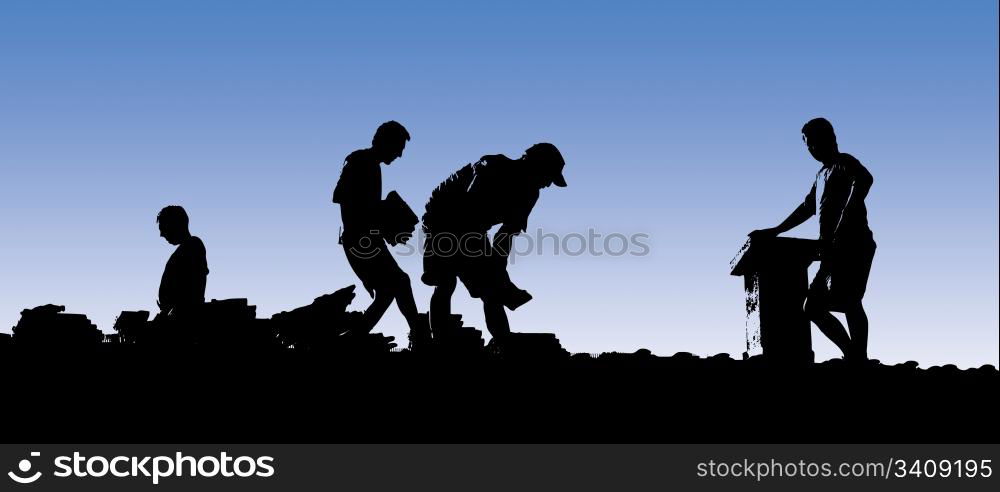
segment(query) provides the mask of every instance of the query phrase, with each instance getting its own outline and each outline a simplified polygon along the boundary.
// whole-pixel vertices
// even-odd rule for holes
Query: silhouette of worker
[[[780,224],[773,228],[752,231],[751,238],[775,236],[795,227],[814,215],[818,215],[820,227],[820,267],[810,286],[805,305],[806,313],[825,335],[838,346],[848,360],[862,361],[867,359],[868,320],[862,303],[876,247],[867,219],[867,211],[864,201],[873,183],[873,177],[865,167],[851,155],[840,152],[832,124],[825,119],[817,118],[806,123],[802,129],[802,137],[811,155],[822,164],[814,183],[804,201]],[[831,312],[843,312],[847,320],[850,335]]]
[[[171,317],[186,316],[194,311],[205,302],[205,289],[209,271],[206,256],[206,248],[200,239],[189,232],[189,218],[184,209],[176,204],[162,208],[157,217],[160,234],[168,243],[177,247],[166,263],[159,288],[158,305],[162,315]]]
[[[333,195],[333,202],[340,205],[343,227],[341,241],[350,265],[374,300],[364,313],[364,329],[370,331],[379,321],[391,303],[395,300],[410,329],[410,339],[416,344],[423,340],[429,340],[429,327],[421,324],[413,296],[409,277],[399,266],[388,250],[386,239],[380,225],[385,221],[382,194],[381,164],[389,165],[402,155],[406,143],[410,138],[408,131],[398,122],[391,121],[381,124],[376,131],[370,148],[355,151],[347,156]],[[400,242],[405,242],[410,237],[403,237]]]
[[[430,313],[431,330],[436,338],[451,327],[451,298],[459,278],[473,297],[482,299],[487,327],[498,346],[510,330],[505,308],[515,309],[532,298],[529,294],[513,285],[505,269],[514,235],[526,231],[528,218],[539,196],[540,190],[551,185],[566,187],[562,172],[565,162],[555,146],[548,143],[539,143],[529,148],[520,159],[513,160],[503,155],[488,155],[459,169],[433,191],[422,219],[425,236],[423,282],[435,288],[431,298]],[[489,228],[500,225],[491,242],[487,234]]]

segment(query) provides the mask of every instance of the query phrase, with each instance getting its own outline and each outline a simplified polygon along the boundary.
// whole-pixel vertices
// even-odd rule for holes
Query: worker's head
[[[831,123],[824,118],[815,118],[806,123],[802,128],[802,138],[812,156],[818,161],[823,162],[827,162],[837,157],[839,153],[836,137]]]
[[[160,236],[164,238],[167,242],[173,245],[177,245],[190,236],[188,228],[189,219],[185,211],[181,206],[175,205],[170,205],[162,209],[158,214],[156,219],[160,232]]]
[[[372,148],[380,162],[388,164],[401,156],[405,147],[406,142],[410,140],[410,136],[407,130],[399,123],[395,121],[388,121],[378,127],[372,141]]]
[[[531,176],[534,180],[534,184],[540,189],[553,185],[564,188],[567,184],[562,173],[565,163],[561,154],[555,146],[550,143],[538,143],[527,149],[521,158],[528,166],[531,171]]]

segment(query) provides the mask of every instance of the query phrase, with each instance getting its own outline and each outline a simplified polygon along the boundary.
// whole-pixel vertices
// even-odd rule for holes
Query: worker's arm
[[[796,208],[793,212],[776,227],[756,230],[749,234],[750,238],[769,237],[773,237],[790,230],[803,223],[815,214],[815,198],[816,188],[814,184],[810,191],[802,202]]]
[[[494,254],[505,260],[509,256],[512,246],[513,238],[521,232],[517,227],[504,224],[497,231],[493,237],[492,246]]]
[[[868,194],[873,183],[873,177],[867,169],[857,161],[855,161],[848,169],[851,174],[851,187],[848,198],[833,231],[832,242],[836,245],[840,236],[839,232],[843,230],[842,226],[851,222],[852,218],[850,215],[852,210],[857,210],[864,201]]]
[[[493,237],[493,249],[505,262],[511,251],[514,236],[526,231],[529,216],[539,197],[537,189],[516,199],[510,212],[511,212]]]

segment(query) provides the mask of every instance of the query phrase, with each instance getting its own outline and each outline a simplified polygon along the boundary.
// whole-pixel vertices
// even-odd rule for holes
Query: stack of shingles
[[[451,352],[475,352],[482,351],[484,347],[483,332],[473,327],[463,327],[462,316],[454,313],[451,317],[451,322],[443,326],[439,322],[434,328],[433,337],[435,345],[441,349]],[[428,314],[423,313],[419,314],[421,323],[428,323]]]
[[[213,299],[202,306],[198,319],[194,321],[195,326],[188,326],[201,344],[210,345],[227,348],[260,348],[276,342],[276,338],[271,335],[269,327],[263,326],[255,323],[256,315],[256,306],[250,305],[247,299],[243,298],[217,300]]]
[[[150,315],[150,311],[141,310],[139,311],[124,311],[117,317],[113,328],[119,337],[119,343],[126,344],[134,344],[142,337],[147,328],[147,324]]]
[[[309,305],[286,312],[276,313],[271,319],[278,337],[283,345],[298,351],[310,351],[335,352],[347,355],[360,355],[376,352],[389,352],[395,345],[394,338],[364,331],[362,313],[346,311],[354,296],[355,286],[350,286],[335,292],[318,297]]]
[[[507,359],[554,360],[568,358],[569,354],[562,346],[555,334],[549,333],[512,333],[504,339],[500,348],[500,355]]]
[[[21,312],[21,317],[18,322],[13,328],[13,341],[20,346],[40,348],[90,348],[95,347],[103,341],[103,333],[83,314],[64,313],[66,307],[49,304],[30,309],[26,309]]]

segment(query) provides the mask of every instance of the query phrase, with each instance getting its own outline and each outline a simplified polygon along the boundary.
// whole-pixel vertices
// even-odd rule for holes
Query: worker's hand
[[[760,239],[776,237],[780,233],[774,228],[766,228],[752,231],[747,235],[752,239]]]

